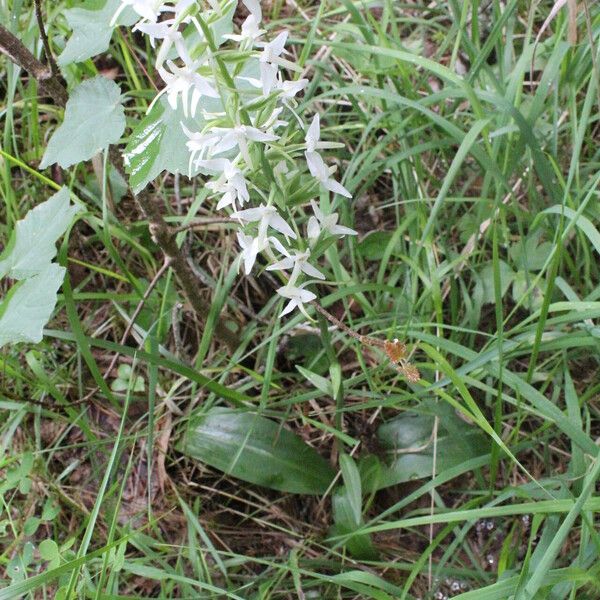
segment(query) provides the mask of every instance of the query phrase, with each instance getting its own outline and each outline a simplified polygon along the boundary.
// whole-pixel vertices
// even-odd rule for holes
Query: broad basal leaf
[[[5,250],[0,257],[0,278],[7,275],[13,279],[21,280],[37,274],[44,270],[56,255],[56,242],[63,234],[80,208],[70,203],[68,189],[64,187],[49,199],[30,210],[24,218],[17,222],[10,241]]]
[[[130,178],[130,185],[135,193],[139,192],[151,181],[163,172],[189,174],[189,166],[190,153],[185,145],[188,139],[184,132],[182,124],[192,131],[200,131],[203,126],[200,110],[204,108],[212,112],[221,111],[221,105],[211,98],[201,98],[197,116],[193,120],[185,117],[180,103],[177,110],[173,110],[164,98],[153,106],[150,112],[134,129],[124,153],[125,164]],[[198,174],[199,170],[192,168],[191,175]]]
[[[431,402],[423,406],[420,413],[405,413],[380,426],[377,436],[381,448],[385,453],[387,467],[383,469],[378,485],[379,489],[414,479],[428,478],[432,476],[434,441],[432,437],[435,415],[439,417],[438,433],[436,448],[436,472],[439,473],[473,458],[490,453],[490,443],[488,438],[477,428],[467,423],[457,416],[451,407]]]
[[[114,27],[110,24],[113,16],[121,3],[121,0],[97,0],[93,2],[87,2],[75,8],[64,10],[64,15],[69,26],[72,30],[72,34],[58,60],[59,66],[65,66],[71,63],[83,61],[98,54],[104,53],[108,49]],[[129,6],[118,16],[117,25],[131,26],[140,18]]]
[[[192,419],[179,448],[181,452],[235,477],[251,483],[290,493],[323,494],[333,480],[334,472],[325,459],[299,437],[272,420],[253,413],[225,408],[213,408],[204,415]]]
[[[66,168],[81,161],[87,160],[106,148],[109,144],[118,142],[125,128],[125,119],[120,88],[116,83],[101,76],[80,83],[71,94],[66,107],[64,121],[51,138],[40,165],[41,169],[57,162],[61,167]]]
[[[25,342],[37,343],[41,341],[43,328],[49,319],[55,307],[57,298],[57,292],[64,278],[65,269],[54,263],[48,263],[45,269],[38,274],[24,281],[13,286],[8,294],[0,305],[0,348],[8,343]]]

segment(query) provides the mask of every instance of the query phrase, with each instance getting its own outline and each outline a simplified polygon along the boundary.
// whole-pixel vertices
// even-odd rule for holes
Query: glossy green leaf
[[[210,409],[206,414],[191,419],[179,448],[181,452],[241,480],[285,492],[307,494],[323,494],[331,483],[335,474],[325,459],[299,437],[286,429],[278,423],[254,413],[218,407]]]
[[[378,485],[379,489],[411,480],[431,477],[433,472],[433,453],[434,445],[433,432],[435,415],[439,416],[436,450],[436,473],[444,471],[476,457],[490,453],[490,443],[488,438],[477,428],[469,424],[456,415],[453,409],[445,404],[426,403],[419,412],[414,411],[405,413],[380,426],[377,434],[380,446],[384,453],[387,464],[384,468]]]
[[[40,165],[40,170],[56,162],[64,168],[89,159],[106,148],[110,144],[118,142],[125,128],[125,117],[120,88],[115,82],[100,76],[78,84],[71,93],[66,106],[64,121],[51,138]]]
[[[64,15],[69,26],[72,30],[72,34],[57,62],[61,67],[76,62],[80,62],[106,51],[108,49],[115,26],[111,26],[111,19],[122,2],[119,0],[98,0],[91,2],[86,2],[79,6],[64,11]],[[119,16],[116,25],[132,26],[140,17],[128,6]]]
[[[30,210],[23,219],[17,222],[9,243],[0,257],[0,277],[7,275],[13,279],[21,280],[35,275],[45,270],[50,262],[56,256],[56,242],[64,233],[76,214],[80,211],[80,207],[70,203],[68,189],[64,187],[47,200]]]
[[[135,193],[139,192],[151,181],[163,172],[188,174],[190,166],[189,162],[190,154],[186,146],[187,138],[181,124],[183,123],[194,132],[202,128],[202,124],[195,125],[186,120],[181,109],[174,111],[164,99],[155,104],[145,118],[135,127],[125,150],[124,156],[126,168],[130,178],[130,184]],[[198,170],[191,173],[196,174]]]
[[[55,307],[57,298],[57,292],[64,278],[65,269],[53,263],[48,263],[46,269],[34,276],[13,286],[8,294],[0,305],[0,348],[8,343],[25,342],[37,343],[41,341],[43,328],[48,321]]]

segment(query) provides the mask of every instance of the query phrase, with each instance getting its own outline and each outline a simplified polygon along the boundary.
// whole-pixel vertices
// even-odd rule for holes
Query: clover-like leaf
[[[58,64],[63,67],[74,62],[80,62],[106,51],[108,49],[115,26],[111,25],[112,18],[120,4],[120,0],[99,0],[88,2],[74,8],[65,10],[64,15],[69,26],[72,30],[72,35],[68,41],[62,53],[58,58]],[[116,25],[131,26],[140,18],[131,7],[127,7],[118,17]]]
[[[45,270],[49,263],[56,255],[56,241],[64,233],[76,214],[80,211],[80,207],[69,203],[69,190],[64,186],[60,191],[28,212],[24,219],[17,222],[9,243],[0,257],[0,278],[7,275],[13,279],[20,280],[36,275]]]
[[[65,268],[49,262],[44,270],[30,278],[13,286],[3,301],[0,305],[0,348],[8,343],[25,342],[37,343],[41,341],[43,328],[49,319],[55,307],[57,298],[57,292],[64,278]]]
[[[78,85],[71,94],[66,106],[64,121],[51,138],[40,165],[41,170],[54,163],[58,163],[61,167],[66,168],[81,161],[87,160],[106,148],[109,144],[118,142],[125,128],[125,119],[120,88],[116,83],[101,76],[97,76]]]

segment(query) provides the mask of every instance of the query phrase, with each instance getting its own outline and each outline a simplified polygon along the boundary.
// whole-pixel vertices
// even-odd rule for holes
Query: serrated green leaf
[[[92,2],[87,2],[80,6],[63,11],[69,26],[72,30],[72,34],[57,61],[59,65],[63,67],[74,62],[80,62],[104,52],[108,49],[114,28],[110,23],[114,14],[122,2],[119,0],[101,0]],[[116,24],[120,25],[131,26],[140,18],[132,8],[128,7],[120,14]]]
[[[210,410],[204,415],[191,419],[183,439],[178,448],[181,452],[235,477],[251,483],[286,492],[304,494],[323,494],[331,483],[335,474],[325,459],[299,437],[272,420],[250,412],[217,407]]]
[[[66,106],[64,121],[51,138],[40,165],[40,170],[56,162],[64,168],[89,159],[106,148],[109,144],[118,142],[125,128],[125,117],[120,88],[116,83],[101,76],[97,76],[78,85],[72,92]]]
[[[25,342],[37,343],[41,341],[43,328],[49,319],[55,307],[57,298],[57,292],[64,278],[66,269],[53,263],[48,263],[46,269],[34,276],[12,287],[9,293],[0,306],[0,348],[8,343]]]
[[[31,209],[23,219],[17,222],[9,244],[0,257],[0,278],[8,274],[12,279],[21,280],[36,275],[45,270],[50,262],[56,256],[56,242],[64,233],[76,214],[80,211],[80,206],[71,205],[69,199],[69,190],[64,186],[61,190],[44,202]]]
[[[135,193],[141,191],[151,181],[163,172],[189,174],[189,166],[190,153],[185,145],[188,139],[183,130],[182,124],[192,131],[200,131],[204,125],[202,118],[198,115],[193,120],[185,117],[180,103],[177,110],[173,110],[164,98],[153,106],[150,112],[134,129],[125,150],[124,156],[127,172],[130,176],[130,185]],[[215,99],[201,98],[201,107],[213,112],[221,111],[220,104],[215,104]],[[200,170],[192,169],[191,175],[199,174]]]

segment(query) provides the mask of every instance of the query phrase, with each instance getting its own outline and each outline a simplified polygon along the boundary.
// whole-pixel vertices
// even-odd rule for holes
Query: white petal
[[[242,0],[242,2],[246,7],[251,14],[255,17],[258,22],[260,22],[262,18],[262,13],[260,4],[258,0]]]
[[[324,187],[329,190],[333,192],[344,196],[348,198],[352,198],[351,193],[337,181],[331,178],[322,181]]]
[[[313,215],[309,219],[307,227],[307,233],[309,240],[313,240],[318,238],[320,234],[320,228],[319,224],[317,220]]]
[[[278,136],[262,132],[260,129],[252,127],[245,127],[245,136],[249,139],[253,141],[263,142],[270,141],[274,141],[279,139]]]
[[[316,218],[320,223],[324,220],[324,215],[316,201],[311,199],[310,202],[314,214]]]
[[[307,262],[306,262],[302,265],[301,269],[302,271],[311,277],[313,277],[319,279],[325,279],[325,275],[324,275],[317,269],[314,266]]]
[[[233,134],[226,134],[218,143],[213,146],[211,150],[212,154],[219,154],[230,150],[236,146],[237,142]]]
[[[335,225],[330,228],[329,229],[330,233],[334,235],[358,235],[358,232],[347,227],[339,225]]]
[[[307,303],[313,300],[317,297],[314,293],[308,290],[304,289],[299,289],[299,293],[300,299],[302,303]]]
[[[201,94],[205,96],[214,98],[218,98],[219,96],[218,92],[211,86],[208,79],[197,74],[194,78],[194,85],[196,89],[198,89]]]
[[[217,205],[216,210],[220,210],[230,205],[234,205],[234,198],[232,193],[231,192],[227,192],[222,196]]]
[[[245,248],[243,252],[245,271],[246,275],[250,274],[252,268],[256,261],[257,256],[259,249],[259,245],[257,240],[251,237],[251,243]]]
[[[214,159],[200,160],[196,162],[196,167],[212,171],[218,172],[222,172],[232,163],[227,159],[220,158]]]
[[[266,270],[270,271],[273,270],[289,270],[293,268],[294,264],[293,258],[289,257],[268,266]]]
[[[296,306],[298,306],[298,302],[294,299],[292,299],[286,306],[282,312],[280,313],[279,318],[280,318],[288,314],[293,311]]]
[[[237,211],[231,214],[231,217],[234,218],[249,222],[260,221],[263,217],[265,213],[265,206],[261,207]]]
[[[321,156],[316,152],[305,152],[305,155],[307,162],[311,175],[320,181],[324,181],[329,178],[329,171]]]
[[[267,63],[261,62],[260,65],[260,78],[262,83],[263,95],[269,95],[275,84],[278,70],[277,67]]]
[[[320,118],[318,112],[314,117],[314,118],[306,134],[305,140],[307,144],[309,151],[314,151],[316,147],[316,143],[319,141],[320,135]]]
[[[288,31],[282,31],[269,45],[271,50],[274,55],[279,56],[283,52],[288,35]]]
[[[198,89],[196,88],[195,87],[192,93],[191,104],[191,116],[194,117],[196,113],[198,104],[201,97],[201,95]]]
[[[269,224],[272,228],[281,233],[285,236],[294,239],[297,237],[295,233],[282,217],[278,214],[273,214],[269,219]]]
[[[277,238],[273,237],[269,237],[268,242],[272,244],[279,252],[285,256],[289,257],[290,255],[286,248],[281,243]]]
[[[240,231],[239,230],[236,234],[237,236],[238,242],[241,248],[244,249],[249,248],[253,241],[253,239],[251,236],[247,235]]]

